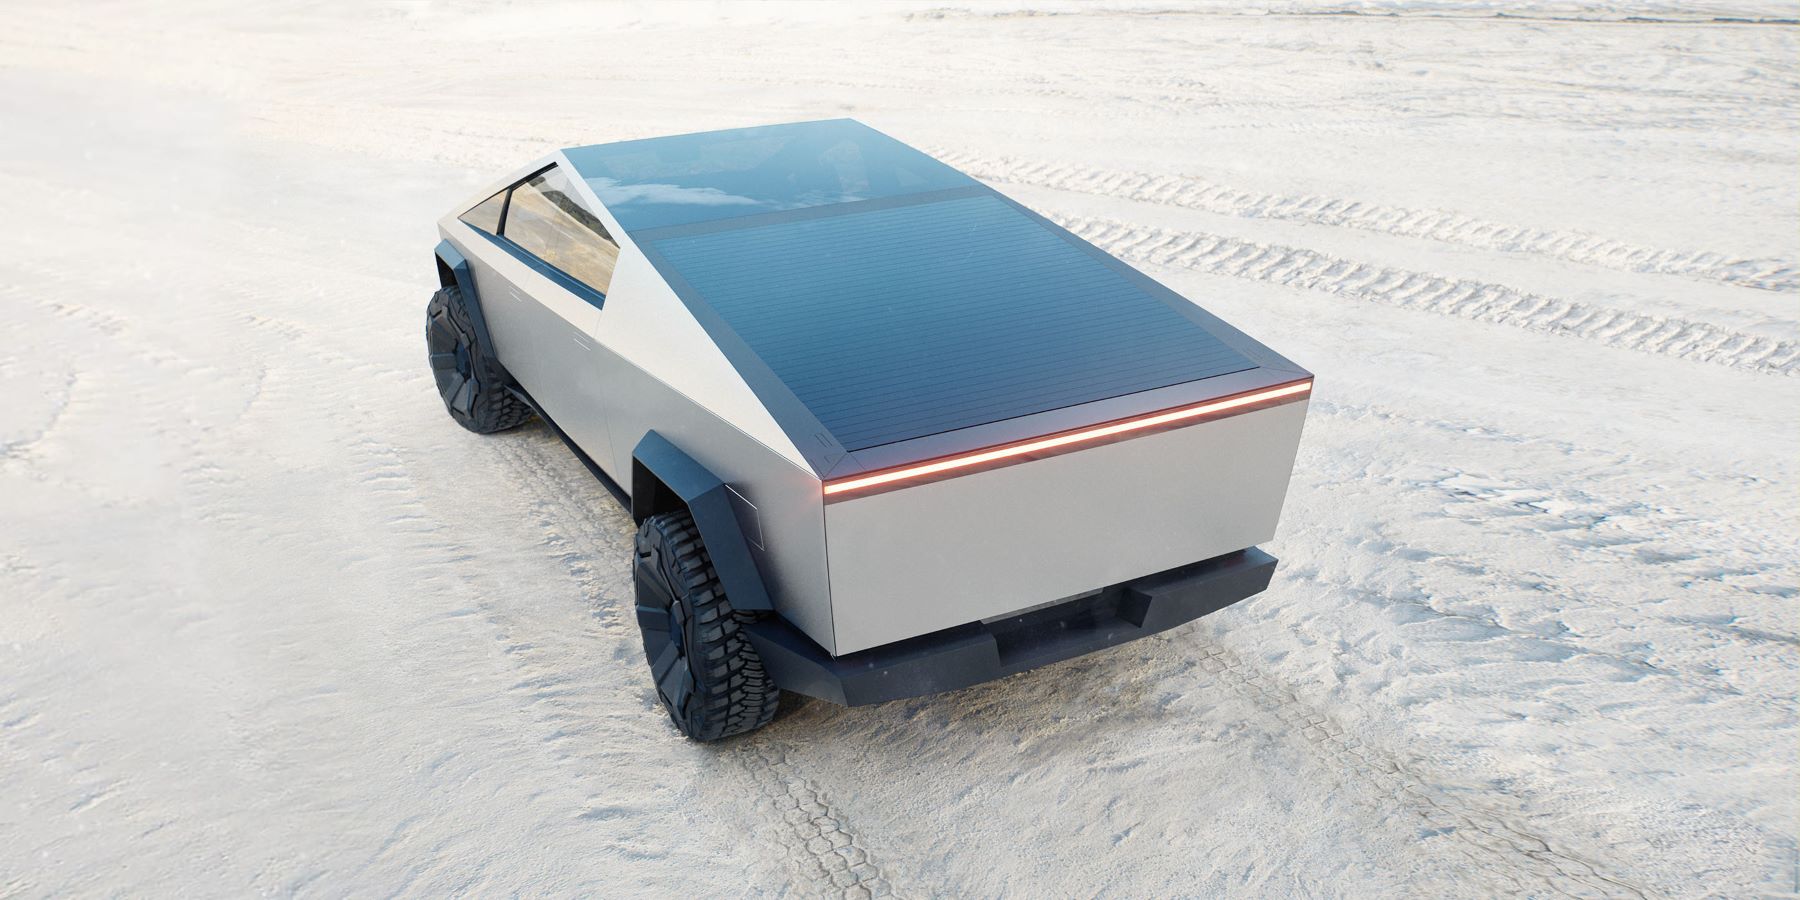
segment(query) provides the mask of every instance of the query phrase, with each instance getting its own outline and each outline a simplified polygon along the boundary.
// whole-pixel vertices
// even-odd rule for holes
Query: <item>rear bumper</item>
[[[967,687],[1138,639],[1181,625],[1265,590],[1272,576],[1277,560],[1254,547],[1129,581],[1049,607],[991,621],[967,624],[834,658],[812,640],[775,615],[749,625],[749,637],[777,684],[783,689],[850,706],[871,704]]]

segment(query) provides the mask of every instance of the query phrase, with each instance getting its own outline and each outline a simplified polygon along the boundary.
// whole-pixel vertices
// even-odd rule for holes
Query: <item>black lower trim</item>
[[[584,451],[568,436],[530,395],[527,391],[515,383],[508,386],[509,392],[524,401],[549,428],[575,455],[620,505],[628,511],[631,507],[631,502],[625,491]]]
[[[443,239],[436,245],[434,252],[439,264],[450,271],[454,282],[461,292],[466,303],[480,353],[489,365],[503,369],[493,353],[494,344],[488,331],[481,301],[474,278],[465,257],[449,240]]]
[[[852,707],[958,689],[1121,644],[1184,624],[1264,590],[1272,578],[1277,559],[1255,547],[1115,585],[1053,606],[989,622],[968,624],[835,658],[780,617],[766,617],[744,626],[767,669],[781,688]]]

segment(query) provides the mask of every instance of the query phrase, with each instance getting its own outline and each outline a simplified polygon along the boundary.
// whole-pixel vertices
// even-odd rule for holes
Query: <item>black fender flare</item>
[[[631,511],[634,522],[640,524],[650,516],[684,505],[692,516],[733,609],[740,611],[774,611],[774,606],[731,502],[731,491],[721,479],[653,429],[640,440],[633,452],[631,483]]]
[[[467,259],[455,245],[446,239],[439,241],[434,251],[442,282],[446,272],[465,299],[482,357],[501,372],[507,371],[494,354],[494,344],[488,329],[480,297]]]

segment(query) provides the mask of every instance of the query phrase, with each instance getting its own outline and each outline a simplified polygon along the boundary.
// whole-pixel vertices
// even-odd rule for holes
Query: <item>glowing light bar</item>
[[[1266,401],[1310,393],[1312,381],[1304,381],[1191,407],[1181,408],[1014,445],[939,460],[825,484],[822,491],[827,495],[862,489],[969,467],[1194,419]]]

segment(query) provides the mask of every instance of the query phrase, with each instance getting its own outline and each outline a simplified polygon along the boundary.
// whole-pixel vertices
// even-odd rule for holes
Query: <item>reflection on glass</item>
[[[506,194],[503,190],[479,204],[460,217],[461,221],[473,227],[490,234],[500,234],[500,219],[503,211]]]
[[[504,236],[523,249],[604,295],[608,289],[620,250],[597,217],[580,205],[568,176],[558,168],[554,167],[514,188],[503,231]]]
[[[618,205],[637,204],[700,205],[704,206],[727,205],[759,205],[759,201],[751,198],[729,194],[712,187],[685,187],[675,184],[653,183],[625,184],[611,178],[600,177],[585,179],[597,196],[610,208]]]
[[[582,177],[625,229],[637,230],[969,186],[974,181],[924,154],[850,119],[731,130],[576,148],[564,152]]]

